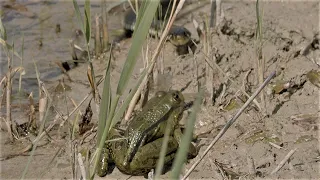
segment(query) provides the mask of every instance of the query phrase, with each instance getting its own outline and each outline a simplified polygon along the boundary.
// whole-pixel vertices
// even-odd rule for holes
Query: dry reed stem
[[[151,73],[146,84],[143,87],[140,94],[140,102],[138,104],[138,109],[140,109],[147,103],[148,99],[149,92],[150,88],[150,83],[152,83],[153,79],[153,73]],[[147,37],[147,43],[145,55],[146,55],[144,59],[144,69],[148,67],[149,65],[149,53],[152,53],[149,51],[150,39],[151,38]],[[132,112],[130,112],[130,114],[128,113],[129,116]],[[134,108],[134,105],[133,106]]]
[[[62,84],[64,95],[64,99],[66,107],[66,111],[68,115],[69,113],[69,108],[67,103],[67,99],[66,88],[64,83],[64,79],[62,79],[61,86]]]
[[[214,82],[213,68],[209,68],[212,67],[212,63],[216,61],[216,60],[215,56],[212,56],[213,55],[210,50],[212,49],[211,46],[211,36],[209,36],[211,29],[209,29],[207,23],[206,23],[203,36],[202,37],[203,42],[204,46],[204,52],[207,57],[211,56],[212,58],[210,62],[209,60],[205,65],[206,77],[206,89],[209,94],[209,97],[205,98],[206,99],[206,103],[211,103],[213,106],[213,101],[214,87],[213,80]]]
[[[216,11],[217,7],[216,4],[217,6],[216,0],[211,0],[210,3],[211,6],[210,11],[210,28],[212,28],[216,26],[216,22],[217,16],[216,18],[217,14]]]
[[[134,96],[138,96],[140,95],[143,88],[147,83],[151,73],[152,73],[155,65],[155,63],[161,49],[162,48],[168,33],[177,15],[181,9],[185,1],[186,0],[180,0],[180,1],[176,8],[175,13],[173,13],[174,9],[173,7],[171,13],[169,19],[169,20],[162,34],[159,42],[156,48],[155,52],[152,57],[150,63],[151,61],[151,63],[147,72],[147,74],[140,85],[136,92]],[[134,109],[134,107],[130,107],[133,106],[136,104],[136,100],[135,103],[132,99],[128,108],[133,109]],[[174,0],[173,6],[174,8],[177,0]]]
[[[74,99],[70,97],[68,97],[71,101],[75,108],[78,106]],[[80,111],[82,110],[80,110],[78,111],[80,116],[82,116],[84,114]]]
[[[95,49],[94,47],[96,56],[100,55],[102,50],[101,38],[99,37],[101,37],[100,32],[101,31],[100,18],[102,16],[100,16],[96,14],[95,19]]]
[[[86,173],[86,172],[83,162],[81,153],[78,153],[78,161],[80,169],[80,170],[82,177],[83,180],[86,180],[86,176],[87,178]]]
[[[210,22],[210,28],[213,28],[218,26],[221,22],[223,18],[221,4],[221,0],[211,0],[210,3],[211,3],[211,7]]]
[[[106,50],[108,48],[109,44],[108,28],[107,25],[107,18],[108,14],[106,12],[106,0],[103,0],[101,1],[102,5],[101,4],[102,12],[102,51]]]
[[[30,108],[29,119],[29,126],[33,127],[37,127],[35,115],[35,109],[33,97],[33,93],[32,91],[28,97],[30,103],[30,107],[28,108]]]
[[[218,25],[222,22],[223,16],[223,14],[221,6],[222,2],[221,4],[221,0],[216,0],[216,26],[220,26]]]
[[[265,57],[264,59],[262,49],[263,49],[262,34],[262,16],[260,10],[260,5],[259,0],[257,0],[256,5],[257,22],[256,39],[256,47],[257,65],[257,76],[258,84],[260,84],[263,82],[265,69]],[[263,114],[266,115],[266,107],[265,94],[263,90],[260,95],[261,102],[263,109]]]
[[[43,87],[44,86],[40,85],[40,91],[42,92],[38,93],[41,95],[39,101],[39,122],[42,122],[45,115],[46,108],[48,100],[48,96],[44,93],[43,94],[44,90],[43,92]]]
[[[9,138],[11,142],[14,140],[12,132],[12,125],[11,108],[11,96],[12,86],[11,71],[12,67],[11,66],[11,59],[8,54],[8,67],[6,88],[7,86],[6,92],[7,90],[6,99],[6,111],[7,109],[6,116],[6,122],[8,133]]]
[[[70,144],[71,154],[70,156],[71,158],[72,173],[73,179],[78,179],[77,176],[76,160],[78,148],[77,150],[77,144],[75,140],[75,143],[73,143],[72,138],[69,139],[71,139],[69,143]]]
[[[134,7],[131,1],[132,0],[127,0],[130,7],[136,15],[137,15],[138,9],[138,4],[137,6],[138,2],[137,1],[135,2],[136,8]],[[136,17],[137,17],[137,16],[136,16]]]
[[[185,179],[191,174],[191,173],[195,168],[201,161],[211,149],[215,144],[224,134],[229,128],[236,120],[242,113],[246,108],[253,100],[262,90],[269,82],[275,75],[275,72],[274,72],[269,75],[269,76],[264,82],[255,92],[246,102],[240,109],[225,125],[223,129],[221,129],[219,133],[210,144],[205,151],[200,157],[192,166],[188,171],[186,175],[182,178]]]
[[[279,171],[290,158],[295,152],[297,149],[296,147],[295,149],[291,150],[284,158],[278,165],[270,174],[272,175]]]
[[[270,145],[278,149],[282,149],[282,147],[274,143],[270,142],[269,143]]]

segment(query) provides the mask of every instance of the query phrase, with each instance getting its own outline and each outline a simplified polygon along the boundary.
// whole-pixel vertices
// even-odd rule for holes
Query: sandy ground
[[[263,57],[266,63],[265,79],[271,72],[276,71],[276,76],[265,89],[266,105],[265,117],[253,104],[245,111],[190,175],[190,179],[222,179],[222,174],[215,164],[219,164],[225,171],[225,175],[234,178],[250,178],[255,177],[249,175],[251,171],[255,170],[257,178],[306,179],[319,179],[319,138],[318,134],[319,126],[319,88],[310,82],[306,74],[312,70],[319,70],[320,61],[319,38],[317,47],[311,49],[305,54],[300,53],[303,48],[310,44],[319,30],[319,11],[320,5],[317,1],[299,2],[263,2]],[[214,67],[213,74],[214,89],[217,95],[214,105],[209,101],[202,105],[197,117],[195,134],[201,134],[202,148],[198,154],[202,154],[220,129],[237,111],[242,104],[243,95],[239,89],[245,89],[248,94],[252,94],[258,86],[257,81],[255,30],[256,22],[254,2],[247,1],[227,2],[222,4],[225,19],[217,32],[212,33],[211,51],[217,59],[217,63],[224,73]],[[70,147],[67,125],[61,128],[57,125],[53,130],[49,132],[50,138],[44,138],[37,149],[26,176],[28,178],[51,179],[68,179],[72,178]],[[183,58],[177,56],[172,45],[167,42],[161,54],[164,61],[164,74],[159,75],[159,81],[164,81],[163,85],[155,89],[180,89],[190,83],[184,92],[187,100],[193,100],[194,95],[197,91],[197,80],[204,85],[205,58],[202,52],[203,48],[199,48],[194,55],[190,54]],[[90,90],[86,78],[87,65],[82,65],[68,72],[73,82],[68,81],[66,76],[61,75],[58,79],[64,79],[64,83],[72,88],[66,94],[79,103]],[[24,155],[2,160],[0,175],[2,179],[13,179],[20,178],[28,159],[28,152]],[[131,43],[131,39],[121,41],[120,49],[114,50],[113,54],[111,79],[114,92],[128,51]],[[201,22],[210,10],[209,5],[195,9],[181,18],[175,23],[186,26],[192,33],[194,38],[199,38],[191,21],[191,13],[197,21]],[[9,143],[6,133],[1,131],[1,157],[19,151],[28,145],[28,138],[24,138],[13,143]],[[55,100],[54,104],[61,113],[70,112],[73,106],[70,102],[66,105],[63,94],[55,93],[54,89],[57,85],[57,79],[47,84]],[[291,150],[296,150],[290,159],[277,173],[270,175],[280,162]],[[120,28],[121,15],[116,14],[109,17],[110,28]],[[93,63],[98,76],[104,74],[105,61],[101,58]],[[143,64],[140,57],[134,72],[130,87],[135,83]],[[116,170],[111,174],[101,179],[124,179],[129,177]],[[26,108],[22,114],[15,110],[13,117],[28,119]],[[85,147],[91,147],[94,143],[94,139],[89,138],[84,145],[79,145],[79,151]],[[282,88],[274,94],[273,90],[276,84],[286,84],[289,88]],[[97,122],[97,117],[94,103],[92,103],[93,113],[93,122]],[[185,166],[186,171],[200,157],[196,157]],[[157,40],[150,39],[150,50],[154,49]],[[80,109],[83,113],[89,101],[87,99]],[[218,87],[225,87],[222,96]],[[143,177],[131,177],[130,179],[143,179]],[[168,178],[169,171],[162,178]],[[52,120],[56,114],[51,113]],[[255,168],[250,168],[253,162]],[[190,5],[197,6],[197,2]],[[183,119],[187,117],[186,112]]]

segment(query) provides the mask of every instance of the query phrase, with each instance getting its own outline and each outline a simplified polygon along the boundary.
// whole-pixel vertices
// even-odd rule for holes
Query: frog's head
[[[169,91],[168,96],[169,94],[168,100],[169,98],[169,103],[173,106],[171,107],[175,107],[179,106],[184,105],[184,98],[181,92],[179,91],[171,90],[173,91]]]

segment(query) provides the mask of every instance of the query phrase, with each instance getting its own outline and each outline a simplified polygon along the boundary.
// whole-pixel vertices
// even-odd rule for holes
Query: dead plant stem
[[[271,175],[274,174],[280,170],[289,159],[295,152],[297,149],[296,147],[295,149],[291,150],[284,158],[278,165],[271,173]]]
[[[11,66],[11,59],[9,53],[8,54],[8,66],[7,81],[7,85],[6,104],[7,108],[6,117],[6,123],[9,137],[10,141],[13,141],[12,126],[11,108],[11,92],[12,88],[11,71],[12,67]]]

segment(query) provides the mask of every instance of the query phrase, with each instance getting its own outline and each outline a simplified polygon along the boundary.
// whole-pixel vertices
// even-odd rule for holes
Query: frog
[[[126,130],[122,133],[115,129],[111,129],[109,133],[108,139],[125,137],[128,139],[106,143],[106,147],[103,151],[102,159],[99,166],[98,175],[101,176],[105,175],[108,171],[108,164],[114,163],[121,172],[132,175],[144,175],[152,169],[154,169],[156,165],[162,144],[164,134],[166,127],[170,128],[169,143],[165,158],[165,164],[169,164],[175,158],[175,152],[180,145],[182,132],[179,126],[179,120],[181,119],[184,108],[184,97],[180,91],[171,90],[167,92],[161,91],[157,92],[155,96],[147,102],[140,113],[131,120]],[[189,158],[194,158],[197,154],[197,148],[192,144],[190,144],[189,154]]]
[[[169,125],[170,131],[171,133],[178,121],[179,115],[183,110],[184,102],[184,98],[181,92],[172,90],[167,92],[161,91],[157,92],[155,96],[147,102],[147,103],[140,113],[131,120],[125,133],[125,136],[128,137],[128,141],[129,145],[127,151],[126,156],[123,162],[123,166],[125,166],[131,161],[134,156],[138,148],[147,143],[162,136],[167,122],[172,123],[172,125]]]
[[[106,143],[106,147],[103,150],[101,155],[102,157],[99,163],[97,173],[101,177],[102,177],[111,172],[115,164],[119,171],[125,174],[136,176],[146,176],[151,169],[155,169],[159,156],[160,151],[162,144],[163,138],[159,138],[152,142],[146,144],[138,149],[135,155],[132,160],[127,166],[123,166],[124,156],[128,147],[128,143],[124,140],[116,140],[112,142]],[[165,165],[170,164],[175,157],[175,153],[179,145],[177,141],[173,137],[169,137],[168,146],[164,162]],[[111,129],[109,134],[111,139],[118,139],[124,137],[119,131],[115,129]]]

